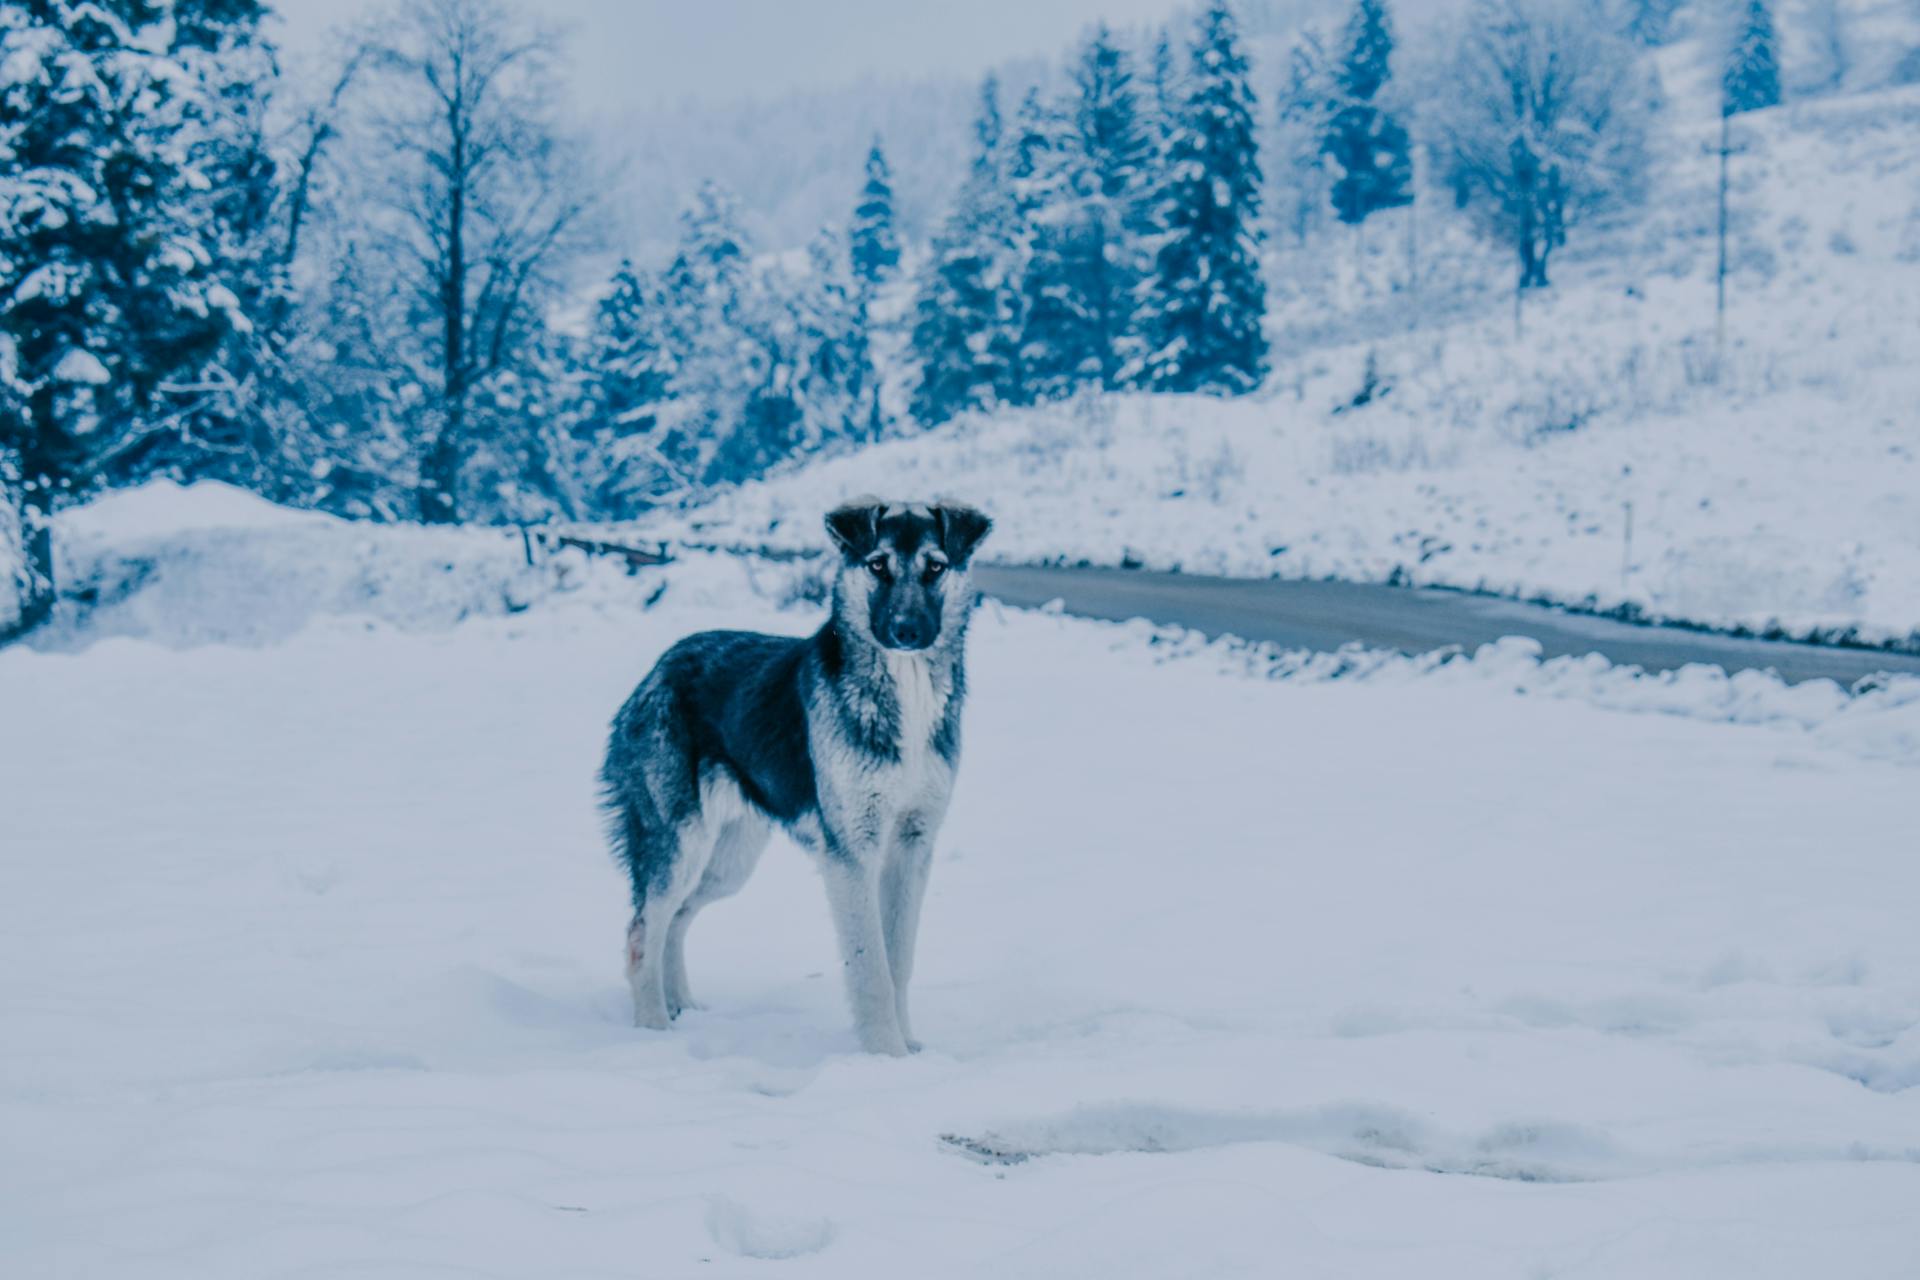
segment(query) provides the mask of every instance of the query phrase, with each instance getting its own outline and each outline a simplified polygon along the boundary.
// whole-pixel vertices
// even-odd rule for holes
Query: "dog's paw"
[[[896,1030],[885,1033],[864,1032],[860,1035],[861,1047],[865,1052],[881,1055],[899,1057],[907,1056],[911,1051],[908,1043]]]
[[[924,1044],[920,1041],[910,1036],[903,1037],[908,1054],[916,1054],[921,1052],[924,1048]]]

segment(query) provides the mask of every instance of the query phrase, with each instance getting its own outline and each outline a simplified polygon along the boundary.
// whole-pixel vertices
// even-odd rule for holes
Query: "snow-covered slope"
[[[144,558],[155,572],[67,647],[0,650],[0,990],[10,1048],[0,1059],[0,1252],[18,1276],[565,1275],[1299,1275],[1905,1277],[1920,1254],[1920,938],[1900,906],[1920,894],[1909,803],[1920,752],[1920,681],[1862,694],[1697,672],[1660,680],[1498,648],[1473,661],[1288,657],[1151,630],[984,609],[973,638],[966,762],[932,880],[915,989],[924,1053],[900,1062],[853,1052],[820,888],[798,852],[778,841],[748,891],[704,915],[689,944],[699,1010],[665,1034],[630,1029],[620,960],[627,894],[603,850],[593,777],[608,714],[667,643],[702,626],[805,630],[818,613],[775,605],[783,584],[711,558],[453,619],[444,594],[497,601],[520,573],[471,538],[296,521],[228,502],[212,530],[187,492],[95,513],[95,563]],[[245,622],[248,579],[269,602],[317,585],[308,617],[271,636]],[[190,635],[176,621],[213,580],[231,582]],[[390,587],[348,593],[372,553]]]
[[[811,543],[820,509],[855,493],[966,495],[996,514],[996,554],[1026,560],[1126,561],[1203,571],[1377,580],[1398,577],[1726,626],[1920,644],[1920,219],[1920,87],[1816,100],[1741,117],[1726,350],[1715,348],[1712,125],[1674,127],[1664,139],[1660,187],[1640,218],[1575,234],[1548,295],[1528,301],[1517,335],[1504,262],[1430,211],[1415,272],[1407,272],[1404,225],[1384,216],[1364,245],[1328,241],[1275,256],[1274,372],[1262,394],[1239,402],[1134,395],[972,418],[752,485],[648,531],[793,547]]]

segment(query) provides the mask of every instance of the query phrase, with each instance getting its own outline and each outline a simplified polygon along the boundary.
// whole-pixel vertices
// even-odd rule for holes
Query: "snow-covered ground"
[[[1913,857],[1920,681],[1860,694],[1694,672],[1664,681],[1502,649],[1452,664],[1361,655],[1304,660],[1131,628],[984,608],[975,631],[966,763],[931,885],[915,1001],[925,1052],[896,1062],[854,1052],[820,890],[801,855],[777,843],[746,893],[707,912],[689,945],[699,1011],[665,1034],[630,1029],[620,967],[625,887],[603,851],[592,778],[607,716],[666,643],[701,626],[804,630],[816,618],[771,571],[710,559],[631,579],[577,566],[569,588],[492,551],[497,537],[278,521],[240,501],[219,520],[162,491],[146,512],[109,503],[62,535],[109,578],[121,543],[155,568],[111,605],[0,657],[0,1009],[0,1273],[38,1277],[897,1275],[1911,1277],[1920,1263],[1920,861]],[[246,575],[281,626],[241,626]],[[232,590],[186,624],[182,602],[222,581]],[[399,601],[416,593],[432,607],[403,627]]]
[[[1437,583],[1737,628],[1920,643],[1920,185],[1920,87],[1799,103],[1740,118],[1726,354],[1714,346],[1713,113],[1661,139],[1660,186],[1644,214],[1609,228],[1577,229],[1555,269],[1556,288],[1526,305],[1523,335],[1515,336],[1506,260],[1466,241],[1457,222],[1429,214],[1417,275],[1408,276],[1402,224],[1371,231],[1362,251],[1344,239],[1277,253],[1272,328],[1276,369],[1263,393],[1245,400],[1131,396],[974,417],[752,485],[647,531],[743,543],[810,544],[821,508],[854,494],[954,493],[982,503],[998,517],[994,554],[1014,559],[1138,563],[1196,571]]]

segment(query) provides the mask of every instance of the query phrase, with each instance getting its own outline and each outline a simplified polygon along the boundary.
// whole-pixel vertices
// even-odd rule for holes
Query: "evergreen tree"
[[[1782,100],[1777,38],[1768,0],[1747,0],[1737,21],[1722,73],[1722,115],[1730,116],[1777,105]]]
[[[1058,356],[1049,346],[1074,319],[1060,315],[1058,268],[1064,227],[1062,131],[1058,116],[1043,103],[1036,87],[1025,94],[1007,143],[1005,240],[999,247],[1005,262],[1004,272],[1008,287],[1000,292],[991,343],[996,363],[1002,372],[995,390],[1000,403],[1022,405],[1060,392],[1063,376],[1068,387],[1072,380],[1057,367]]]
[[[1376,211],[1407,205],[1413,200],[1411,146],[1407,131],[1377,100],[1389,80],[1393,39],[1385,0],[1357,0],[1344,32],[1343,51],[1334,75],[1335,98],[1321,145],[1336,172],[1330,193],[1341,222],[1356,226]]]
[[[1064,110],[1048,111],[1035,95],[1028,100],[1011,154],[1013,202],[1021,226],[1021,336],[1017,367],[1022,400],[1050,399],[1068,395],[1081,385],[1120,386],[1120,371],[1141,352],[1133,327],[1133,291],[1144,273],[1142,243],[1150,225],[1145,186],[1151,175],[1151,144],[1141,118],[1128,59],[1100,26],[1077,59],[1072,72],[1073,93]]]
[[[740,228],[732,196],[710,181],[701,186],[692,205],[683,213],[681,239],[663,278],[664,331],[677,365],[673,403],[660,420],[659,448],[662,459],[682,486],[703,482],[715,466],[727,436],[743,421],[743,397],[760,382],[749,346],[741,340],[750,277],[745,236]]]
[[[1087,233],[1074,186],[1074,159],[1068,154],[1065,121],[1044,105],[1035,89],[1024,100],[1012,139],[1009,167],[1010,188],[1017,229],[1016,254],[1019,285],[1014,309],[1001,330],[1008,372],[1000,399],[1007,403],[1022,404],[1068,395],[1097,358],[1082,288]]]
[[[865,169],[866,177],[850,228],[850,250],[853,275],[865,292],[871,293],[889,277],[899,263],[900,247],[895,228],[890,173],[877,138],[869,151]]]
[[[279,76],[276,56],[258,29],[266,10],[255,0],[173,0],[173,59],[189,73],[196,87],[185,142],[189,165],[208,180],[209,186],[192,208],[200,237],[235,297],[244,322],[232,325],[207,361],[170,379],[168,402],[173,429],[146,434],[108,462],[102,479],[111,486],[162,473],[179,480],[214,478],[281,496],[284,470],[278,448],[261,432],[262,380],[278,360],[289,283],[279,244],[280,185],[269,137],[270,94]]]
[[[840,340],[826,336],[839,329],[832,295],[841,255],[816,242],[811,254],[819,300],[817,326],[823,343],[842,351],[849,365],[848,378],[857,402],[851,411],[857,432],[870,441],[879,439],[887,426],[881,383],[875,352],[877,294],[897,266],[901,254],[895,229],[889,173],[877,139],[868,156],[866,182],[856,207],[845,257],[852,282],[850,293],[853,304],[848,327]]]
[[[1009,383],[1004,321],[1009,310],[1011,217],[1002,152],[1002,130],[995,79],[988,77],[982,88],[980,109],[974,125],[975,157],[951,212],[935,238],[917,285],[910,342],[912,360],[919,371],[909,403],[914,419],[926,426],[941,423],[963,411],[993,405]]]
[[[598,306],[582,353],[583,399],[577,432],[586,448],[582,500],[594,512],[615,519],[633,519],[661,490],[672,487],[672,480],[659,455],[659,423],[673,384],[676,362],[666,336],[666,308],[656,286],[623,260]]]
[[[736,329],[734,367],[741,396],[727,407],[717,444],[702,479],[706,485],[737,483],[762,475],[816,440],[812,438],[802,396],[809,356],[802,334],[795,294],[782,277],[770,270],[750,272],[732,317]]]
[[[229,215],[212,192],[214,178],[201,169],[209,129],[227,115],[227,105],[181,56],[183,43],[197,39],[197,20],[220,12],[250,24],[259,10],[245,0],[171,6],[135,0],[78,5],[37,0],[0,10],[0,227],[0,455],[11,455],[27,568],[12,626],[25,629],[44,619],[52,604],[51,514],[60,504],[82,497],[122,454],[153,434],[178,429],[177,380],[192,377],[234,332],[247,326],[238,293],[219,258]]]
[[[1156,203],[1157,248],[1153,270],[1142,291],[1146,379],[1163,390],[1239,393],[1255,389],[1266,372],[1265,287],[1260,272],[1260,173],[1254,124],[1255,101],[1232,15],[1223,0],[1216,0],[1201,16],[1178,126],[1169,144],[1167,169]]]
[[[1156,146],[1171,138],[1177,127],[1182,89],[1179,80],[1170,32],[1164,27],[1157,33],[1152,51],[1149,72],[1149,99],[1148,106],[1152,121],[1152,132]]]
[[[1074,158],[1071,186],[1079,204],[1077,222],[1084,228],[1077,283],[1100,385],[1111,390],[1121,385],[1120,371],[1143,354],[1133,324],[1134,294],[1147,269],[1144,246],[1152,231],[1151,191],[1156,176],[1153,140],[1136,92],[1129,59],[1104,26],[1097,27],[1072,76],[1077,90],[1070,150]]]
[[[563,336],[541,325],[524,336],[515,360],[495,367],[474,385],[470,408],[473,431],[461,478],[464,502],[490,520],[526,524],[580,516],[590,508],[578,480],[574,457],[583,375]]]
[[[870,345],[868,302],[841,237],[829,226],[814,238],[808,249],[809,270],[803,286],[796,292],[794,304],[801,361],[798,371],[797,398],[806,426],[806,444],[811,447],[842,439],[876,439],[882,425],[877,374]]]
[[[407,304],[379,262],[369,262],[356,245],[344,245],[327,280],[301,298],[286,312],[273,389],[259,404],[263,424],[280,460],[274,490],[283,500],[355,518],[404,519],[412,516],[417,506],[413,470],[415,385],[393,377],[391,335],[408,323]]]

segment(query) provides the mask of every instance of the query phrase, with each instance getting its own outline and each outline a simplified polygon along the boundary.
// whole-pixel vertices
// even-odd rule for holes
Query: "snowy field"
[[[1724,357],[1714,345],[1712,110],[1663,142],[1662,184],[1642,218],[1576,235],[1555,267],[1556,289],[1526,305],[1524,334],[1515,335],[1507,264],[1448,224],[1431,227],[1417,276],[1407,276],[1400,228],[1375,233],[1363,254],[1344,241],[1275,257],[1274,373],[1261,393],[1238,401],[1132,395],[972,417],[754,484],[649,532],[759,545],[810,546],[815,511],[854,492],[991,494],[1002,525],[992,553],[1020,561],[1134,562],[1189,571],[1446,585],[1745,630],[1920,645],[1920,368],[1913,359],[1920,326],[1919,87],[1799,104],[1741,120],[1734,188],[1729,330]]]
[[[817,615],[773,603],[792,585],[719,560],[640,577],[519,567],[483,536],[337,527],[236,501],[179,529],[180,497],[158,490],[75,516],[62,536],[118,598],[1,657],[0,991],[9,1029],[0,1071],[0,1272],[25,1277],[831,1275],[1909,1277],[1920,1271],[1920,870],[1912,835],[1920,755],[1920,681],[1861,694],[1695,672],[1663,681],[1504,650],[1449,664],[1351,655],[1307,661],[1121,627],[985,608],[976,626],[965,766],[929,895],[915,1004],[925,1052],[900,1062],[855,1053],[821,892],[802,856],[778,842],[746,893],[705,913],[689,944],[698,1011],[664,1034],[632,1030],[620,968],[625,886],[603,851],[592,786],[605,719],[665,644],[702,626],[805,630]],[[218,617],[168,603],[224,584],[278,623],[222,637]]]

